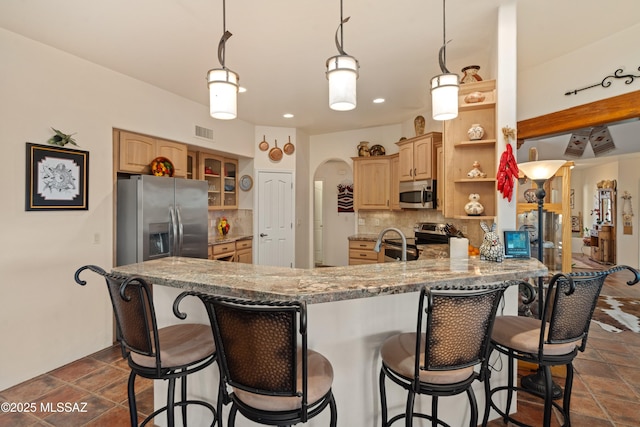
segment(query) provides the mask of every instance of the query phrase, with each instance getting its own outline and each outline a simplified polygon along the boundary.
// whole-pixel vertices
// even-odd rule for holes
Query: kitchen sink
[[[385,248],[385,262],[389,262],[400,261],[402,258],[402,248],[400,247],[391,246],[387,244]],[[409,249],[407,252],[407,261],[411,261],[419,259],[419,254],[417,250],[415,251]]]

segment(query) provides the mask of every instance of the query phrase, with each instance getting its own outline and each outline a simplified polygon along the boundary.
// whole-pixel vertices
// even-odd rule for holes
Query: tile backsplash
[[[414,233],[413,227],[416,222],[425,222],[448,223],[453,225],[464,233],[469,239],[470,245],[479,246],[482,242],[484,233],[480,226],[480,221],[471,219],[452,219],[443,217],[440,211],[432,210],[408,210],[399,211],[360,211],[356,213],[356,221],[359,234],[377,234],[385,228],[390,227],[398,228],[408,237],[413,237]],[[364,220],[364,225],[360,225],[360,220]]]
[[[216,228],[221,217],[225,217],[230,225],[230,235],[253,235],[253,211],[249,209],[240,209],[236,210],[208,211],[209,227],[209,237],[216,236],[218,232]]]

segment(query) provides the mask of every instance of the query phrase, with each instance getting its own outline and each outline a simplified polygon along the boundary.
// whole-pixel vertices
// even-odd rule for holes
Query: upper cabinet
[[[399,147],[399,181],[410,181],[435,178],[436,174],[433,167],[434,161],[434,145],[442,141],[442,134],[438,132],[432,132],[412,138],[400,141],[396,143]]]
[[[444,154],[446,192],[442,191],[442,185],[438,187],[439,198],[444,198],[444,216],[448,218],[465,219],[473,218],[493,221],[496,214],[497,195],[496,182],[497,160],[496,141],[498,132],[496,124],[496,101],[495,80],[460,84],[459,97],[459,112],[457,118],[444,122]],[[480,215],[468,215],[465,209],[471,195],[479,195],[479,203],[485,208]],[[475,173],[476,166],[483,173]],[[483,130],[478,130],[478,124]]]
[[[176,142],[155,138],[148,136],[125,131],[116,131],[119,133],[118,138],[118,172],[141,174],[150,174],[150,163],[157,157],[164,157],[170,160],[174,166],[174,177],[187,177],[187,145]]]
[[[197,177],[208,182],[208,200],[209,210],[237,209],[237,181],[238,161],[235,159],[231,159],[205,152],[198,152],[198,172]]]
[[[391,210],[400,210],[399,183],[399,169],[400,157],[398,153],[390,156],[390,174],[391,178],[390,193],[390,201],[389,206]]]
[[[354,209],[357,210],[390,210],[390,201],[391,185],[397,185],[397,181],[392,184],[391,175],[391,156],[372,156],[370,157],[356,157],[352,158],[354,165]]]

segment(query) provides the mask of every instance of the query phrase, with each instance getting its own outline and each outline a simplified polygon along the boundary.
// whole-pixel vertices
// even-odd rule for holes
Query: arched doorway
[[[353,171],[351,166],[343,160],[331,159],[319,165],[314,174],[314,196],[313,219],[314,229],[313,234],[314,266],[337,266],[348,265],[348,245],[347,236],[353,234],[355,229],[355,212],[338,212],[338,185],[353,185]]]

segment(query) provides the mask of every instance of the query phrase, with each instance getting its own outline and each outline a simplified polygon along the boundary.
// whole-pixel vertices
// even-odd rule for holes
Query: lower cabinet
[[[241,239],[243,240],[232,241],[210,245],[209,248],[209,254],[208,258],[212,260],[246,263],[251,264],[252,262],[252,240],[248,239]]]
[[[252,241],[247,239],[243,240],[239,240],[235,242],[236,246],[236,254],[235,261],[241,263],[252,264]]]
[[[366,264],[380,263],[384,262],[384,247],[378,252],[374,251],[375,242],[362,240],[349,240],[349,265]]]

